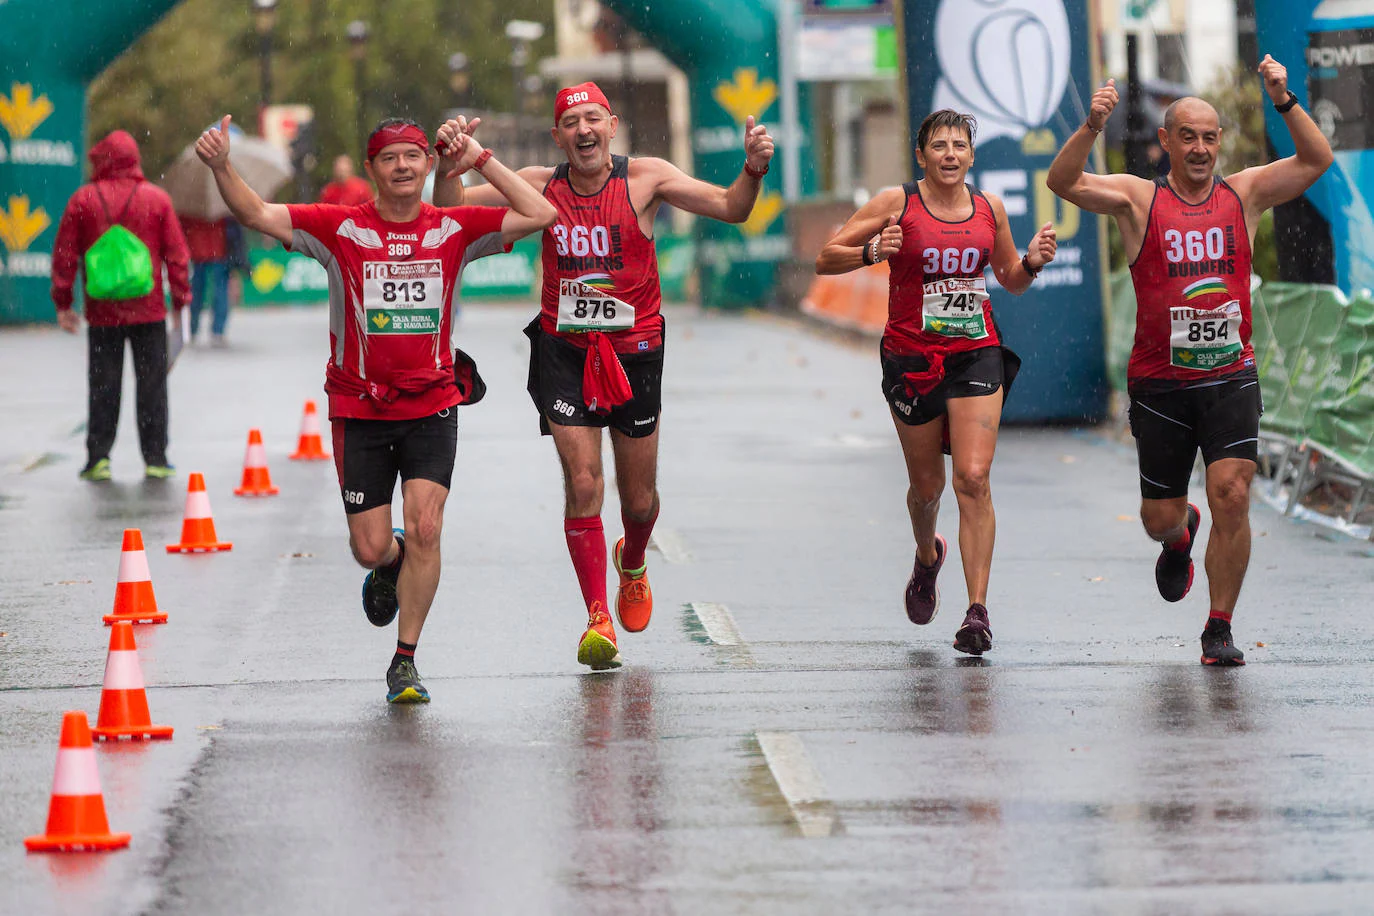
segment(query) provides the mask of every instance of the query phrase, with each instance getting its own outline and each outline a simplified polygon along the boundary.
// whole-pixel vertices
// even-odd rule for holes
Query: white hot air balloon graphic
[[[1069,22],[1061,0],[942,0],[935,19],[934,42],[942,72],[934,96],[934,109],[949,108],[974,114],[978,120],[978,141],[986,141],[1002,135],[1017,140],[1032,130],[1048,122],[1060,105],[1069,78],[1071,51]]]

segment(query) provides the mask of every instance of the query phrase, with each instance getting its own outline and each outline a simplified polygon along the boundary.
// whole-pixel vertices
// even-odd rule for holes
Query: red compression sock
[[[652,517],[646,522],[637,522],[622,512],[622,518],[625,534],[621,555],[621,568],[627,570],[637,570],[645,565],[645,551],[658,515],[657,509]]]
[[[607,552],[604,530],[600,515],[586,518],[565,518],[565,535],[570,555],[586,605],[590,608],[593,603],[599,601],[605,607],[607,598]]]
[[[1232,619],[1233,612],[1228,612],[1215,609],[1211,609],[1209,615],[1209,619],[1216,619],[1221,620],[1229,624]]]

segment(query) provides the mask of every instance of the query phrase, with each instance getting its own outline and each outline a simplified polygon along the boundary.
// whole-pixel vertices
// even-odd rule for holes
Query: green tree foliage
[[[280,0],[272,41],[272,102],[311,104],[320,156],[315,181],[326,180],[330,161],[341,152],[360,158],[359,136],[382,116],[409,116],[428,127],[455,104],[447,63],[450,53],[461,50],[470,58],[471,102],[476,109],[510,110],[514,91],[504,24],[514,17],[544,22],[547,34],[533,49],[534,60],[553,52],[552,4],[544,0],[373,0]],[[259,92],[259,47],[250,0],[185,0],[93,82],[88,97],[90,136],[93,141],[118,128],[129,130],[141,144],[146,174],[155,179],[202,130],[227,112],[247,132],[256,133]],[[357,126],[356,70],[346,35],[347,23],[359,18],[371,26],[362,75],[364,128]]]

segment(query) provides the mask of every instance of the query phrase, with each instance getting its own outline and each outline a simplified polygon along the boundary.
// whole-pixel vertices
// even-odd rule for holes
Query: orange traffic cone
[[[277,495],[280,491],[271,482],[260,430],[250,429],[245,456],[241,486],[234,490],[235,494],[241,496],[266,496]]]
[[[64,715],[48,818],[45,834],[26,838],[24,842],[29,851],[99,851],[119,848],[129,845],[131,834],[114,834],[110,832],[99,781],[96,759],[86,715],[83,711],[70,711]]]
[[[232,542],[218,542],[215,530],[208,496],[201,473],[194,472],[189,475],[188,491],[185,506],[184,519],[180,543],[167,545],[166,549],[170,553],[210,552],[232,550]]]
[[[332,456],[322,448],[321,429],[315,402],[308,399],[305,404],[298,443],[297,451],[289,456],[291,460],[327,460]]]
[[[115,597],[112,613],[103,616],[103,621],[107,626],[120,621],[135,623],[167,623],[168,616],[158,610],[151,581],[149,567],[140,530],[135,528],[124,530]]]
[[[97,725],[92,731],[98,740],[126,738],[137,740],[152,738],[171,738],[173,730],[170,726],[152,725],[141,669],[139,664],[132,623],[121,621],[113,625],[105,672]]]

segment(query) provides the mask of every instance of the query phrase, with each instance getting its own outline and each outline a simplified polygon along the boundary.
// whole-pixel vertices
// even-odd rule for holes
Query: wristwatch
[[[1277,112],[1282,114],[1286,113],[1299,103],[1298,96],[1292,91],[1288,89],[1287,96],[1287,100],[1280,104],[1275,104],[1274,107]]]

